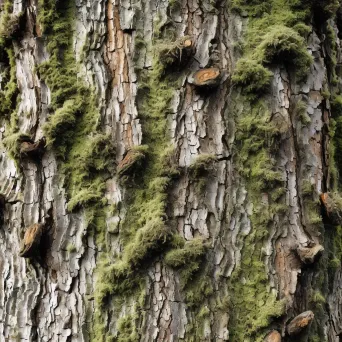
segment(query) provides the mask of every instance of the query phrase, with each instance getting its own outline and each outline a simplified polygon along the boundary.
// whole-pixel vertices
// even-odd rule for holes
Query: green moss
[[[312,297],[311,299],[314,304],[315,302],[315,305],[321,305],[326,303],[326,299],[325,298],[320,291],[314,291],[313,295],[312,293]]]
[[[103,200],[106,180],[114,170],[114,147],[110,136],[102,134],[100,128],[100,115],[92,89],[86,86],[78,74],[78,67],[73,54],[72,44],[73,21],[75,8],[71,5],[64,1],[57,4],[50,0],[46,1],[41,0],[38,5],[39,9],[39,21],[49,38],[48,47],[50,59],[38,66],[37,70],[40,76],[47,84],[51,91],[51,115],[43,128],[47,141],[47,145],[53,149],[59,159],[60,165],[65,178],[65,187],[67,188],[69,197],[68,208],[71,211],[81,206],[85,207],[91,203],[97,202],[101,205],[105,204]]]
[[[259,93],[266,90],[270,83],[271,78],[273,75],[271,71],[266,68],[259,62],[250,58],[241,58],[237,63],[232,79],[232,81],[243,88],[245,92],[250,93]]]
[[[330,99],[331,94],[328,88],[326,86],[322,89],[324,90],[321,90],[321,94],[323,97],[323,98],[327,100]]]
[[[198,178],[205,176],[211,171],[215,168],[215,164],[217,160],[216,156],[211,154],[199,154],[193,161],[189,167],[189,170],[191,177],[195,179]]]
[[[308,180],[302,180],[301,185],[302,204],[303,210],[304,224],[313,226],[312,228],[316,227],[318,229],[321,227],[322,223],[321,211],[321,207],[318,194],[316,190],[314,185]]]
[[[187,55],[184,50],[184,42],[190,39],[192,37],[188,36],[184,36],[177,39],[173,41],[167,41],[167,40],[159,43],[156,48],[156,53],[158,53],[160,62],[162,63],[164,67],[172,66],[173,65],[177,62],[181,63],[182,59],[186,59]]]
[[[271,115],[264,102],[260,101],[250,108],[246,102],[246,111],[239,117],[237,125],[236,142],[236,147],[240,164],[239,170],[244,177],[248,180],[252,180],[251,185],[253,191],[260,192],[270,189],[275,190],[277,186],[283,182],[283,175],[275,168],[275,161],[270,155],[269,150],[263,148],[271,145],[280,132],[278,127],[270,121]]]
[[[13,133],[10,131],[8,132],[3,140],[3,143],[10,157],[16,161],[18,161],[20,157],[20,143],[25,140],[30,140],[30,136],[27,134],[22,133],[18,132]]]
[[[135,342],[139,340],[139,336],[138,332],[136,328],[135,319],[136,321],[137,317],[133,315],[128,315],[130,316],[126,316],[119,319],[117,324],[118,334],[116,341],[119,342]]]
[[[312,29],[311,27],[303,23],[299,23],[295,25],[294,25],[293,29],[301,36],[306,39],[310,33],[311,33]]]
[[[326,38],[324,42],[324,46],[326,50],[326,55],[325,62],[327,66],[327,72],[329,80],[330,85],[337,85],[338,83],[338,77],[336,73],[337,59],[338,48],[337,43],[337,39],[338,39],[335,31],[333,27],[328,23],[322,27],[326,36]]]
[[[312,62],[312,58],[308,52],[304,38],[310,30],[310,27],[306,25],[308,14],[308,10],[298,8],[294,11],[295,1],[272,0],[267,2],[255,0],[255,1],[234,0],[232,3],[232,9],[237,10],[240,14],[247,13],[249,17],[248,26],[242,46],[243,48],[243,58],[238,61],[232,78],[235,83],[240,86],[246,94],[257,94],[266,90],[271,80],[272,72],[266,68],[276,64],[283,64],[295,72],[298,77],[304,78],[307,73]]]
[[[317,21],[327,35],[326,44],[327,60],[330,77],[329,84],[338,82],[335,75],[336,57],[336,39],[334,30],[324,21],[335,14],[337,1],[312,1],[282,0],[258,1],[232,0],[232,9],[244,16],[248,16],[247,29],[242,42],[242,57],[237,64],[233,76],[233,81],[239,85],[248,97],[232,96],[231,101],[243,102],[243,112],[236,115],[236,135],[234,157],[248,194],[248,199],[253,205],[253,212],[250,216],[252,230],[245,236],[240,236],[239,245],[243,246],[241,253],[241,263],[233,272],[228,289],[230,301],[228,310],[231,318],[229,323],[230,341],[262,341],[270,326],[281,326],[281,322],[276,319],[284,313],[284,302],[271,292],[264,262],[264,244],[269,236],[270,229],[277,217],[281,218],[287,210],[285,199],[285,190],[283,176],[279,171],[275,162],[278,149],[279,138],[286,128],[274,124],[267,108],[272,106],[264,101],[251,102],[266,92],[271,77],[270,70],[277,66],[285,66],[290,73],[290,77],[295,76],[303,80],[312,62],[312,58],[308,52],[305,40],[311,30],[310,24]],[[312,286],[315,290],[310,302],[318,318],[313,325],[313,331],[309,340],[323,341],[324,301],[327,295],[327,282],[326,271],[322,271],[319,277],[315,275],[329,265],[331,274],[341,262],[340,256],[334,249],[327,261],[322,258],[313,272]],[[308,179],[300,185],[303,200],[304,224],[323,233],[318,195]],[[306,125],[311,121],[306,112],[306,104],[300,100],[293,108],[294,118]],[[337,132],[342,126],[338,114],[332,122],[330,135],[334,137],[334,150],[342,149],[342,140]],[[334,94],[333,112],[340,113],[338,94]],[[324,246],[328,251],[332,242],[326,241]],[[336,232],[329,232],[326,236],[334,236]]]
[[[204,300],[209,298],[214,292],[212,284],[212,279],[207,275],[205,275],[205,271],[198,268],[193,270],[189,267],[191,273],[191,277],[187,277],[187,275],[183,276],[182,281],[182,285],[185,291],[185,299],[187,306],[196,309]],[[185,283],[184,280],[192,280]]]
[[[133,241],[127,245],[123,257],[123,261],[130,265],[132,267],[137,267],[152,254],[159,249],[162,249],[164,244],[168,241],[169,237],[169,233],[164,223],[160,219],[156,217],[156,218],[149,220],[142,228],[138,230],[135,236]]]
[[[229,325],[230,337],[232,341],[262,341],[266,331],[264,329],[275,319],[284,313],[284,302],[277,299],[276,295],[271,293],[265,266],[263,247],[276,218],[286,213],[284,176],[277,168],[273,154],[276,148],[277,139],[283,130],[272,122],[272,116],[268,109],[268,103],[261,100],[250,104],[249,99],[240,97],[235,100],[243,103],[244,111],[236,116],[236,131],[235,160],[240,173],[246,184],[249,200],[253,205],[253,211],[250,217],[252,227],[247,236],[240,236],[239,244],[243,246],[240,265],[235,269],[229,282],[229,289],[231,319]],[[268,194],[267,201],[260,201],[261,193]]]
[[[312,62],[312,58],[307,51],[306,45],[304,39],[296,32],[291,28],[281,25],[276,25],[271,28],[268,31],[263,37],[262,41],[256,49],[255,53],[263,63],[270,64],[279,63],[284,63],[291,64],[295,69],[298,76],[303,77],[306,75]]]
[[[334,117],[338,117],[342,116],[342,96],[340,95],[334,95],[331,100],[331,104],[332,116]]]
[[[307,113],[307,105],[304,101],[300,100],[295,104],[294,113],[299,119],[300,121],[304,126],[310,123],[311,121],[311,120],[309,116]]]
[[[266,2],[263,0],[254,0],[250,1],[246,0],[233,0],[231,9],[241,14],[243,14],[243,12],[247,12],[250,16],[259,16],[263,14],[263,13],[267,13],[271,11],[272,6],[270,2]]]
[[[66,249],[69,254],[75,253],[77,250],[76,246],[74,244],[70,243],[68,244]]]
[[[38,12],[37,21],[41,27],[40,27],[43,32],[48,31],[51,27],[51,26],[58,15],[58,13],[56,10],[56,5],[54,1],[48,0],[38,0]]]
[[[0,93],[0,117],[8,118],[15,108],[17,103],[17,99],[19,92],[17,85],[16,72],[16,65],[14,52],[13,48],[8,48],[3,49],[5,56],[5,63],[8,64],[8,68],[7,68],[2,76],[3,78],[4,86]]]
[[[246,253],[243,257],[243,263],[241,270],[235,271],[234,277],[238,277],[232,280],[232,302],[231,313],[232,320],[230,323],[231,341],[255,341],[266,333],[262,328],[267,328],[274,319],[282,316],[285,312],[285,302],[281,300],[277,300],[276,296],[270,293],[267,284],[268,280],[265,274],[265,267],[263,263],[259,261],[252,255],[247,258]],[[243,251],[246,252],[251,248],[251,246]],[[245,242],[247,243],[256,243],[252,241]],[[259,249],[257,244],[254,249]]]
[[[8,44],[8,42],[12,37],[15,31],[18,24],[19,18],[16,16],[12,14],[13,10],[13,1],[9,0],[7,0],[2,4],[1,8],[0,27],[0,46],[3,47]]]
[[[113,177],[115,154],[111,136],[103,134],[101,130],[101,116],[94,90],[87,86],[80,76],[73,50],[73,38],[75,11],[75,5],[65,0],[57,2],[50,0],[38,0],[38,20],[40,27],[48,38],[47,48],[50,56],[48,60],[37,67],[37,73],[47,84],[51,92],[50,114],[47,122],[43,128],[49,146],[58,158],[60,168],[64,178],[64,185],[67,190],[68,198],[68,210],[72,211],[83,207],[85,211],[86,224],[88,228],[88,234],[94,234],[99,252],[99,257],[103,259],[99,272],[110,270],[112,265],[109,258],[106,254],[106,219],[110,214],[110,209],[104,196],[107,179]],[[95,318],[93,335],[98,341],[113,340],[111,335],[106,336],[106,327],[103,323],[100,311],[97,306]],[[97,293],[97,297],[107,294],[108,283],[104,283]],[[120,268],[116,264],[117,274],[122,275],[125,269],[125,264]]]
[[[184,289],[193,277],[194,273],[198,271],[206,251],[203,239],[199,238],[194,239],[186,242],[182,245],[175,249],[171,249],[165,256],[164,260],[167,265],[174,268],[178,269],[181,279],[181,284]]]
[[[168,252],[165,256],[165,262],[168,266],[178,268],[183,266],[195,259],[195,260],[202,256],[203,256],[205,250],[204,248],[203,239],[197,238],[186,242],[182,248],[174,249]]]
[[[117,296],[135,295],[139,288],[143,288],[145,273],[145,269],[153,259],[159,256],[171,245],[172,237],[172,231],[168,228],[166,218],[167,190],[175,176],[179,173],[176,165],[177,161],[175,157],[174,147],[170,146],[167,130],[167,116],[169,112],[169,107],[176,85],[176,81],[164,75],[164,67],[158,59],[159,51],[158,46],[160,42],[155,38],[152,49],[155,53],[152,70],[140,74],[139,83],[143,85],[139,90],[138,105],[143,131],[143,144],[149,148],[135,147],[132,153],[139,156],[140,161],[144,160],[144,172],[138,173],[140,182],[135,182],[130,175],[130,171],[122,164],[121,176],[128,176],[124,185],[129,188],[124,199],[124,205],[127,209],[124,220],[120,224],[119,232],[122,245],[122,254],[113,262],[108,254],[98,271],[98,279],[96,287],[96,311],[101,312],[105,310],[107,302]],[[102,341],[106,329],[100,329],[102,335],[95,335]],[[95,326],[103,327],[101,316]]]

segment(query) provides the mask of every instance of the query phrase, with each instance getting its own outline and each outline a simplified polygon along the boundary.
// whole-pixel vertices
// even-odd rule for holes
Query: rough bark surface
[[[338,1],[317,1],[306,17],[303,38],[306,52],[312,59],[304,79],[296,73],[298,60],[291,64],[291,51],[284,59],[272,57],[262,65],[270,72],[268,86],[252,95],[244,92],[255,79],[239,82],[233,76],[248,47],[241,48],[255,19],[265,14],[251,13],[262,4],[280,5],[283,1],[246,1],[72,0],[1,0],[0,120],[0,330],[1,341],[259,341],[339,341],[342,334],[342,232],[339,223],[342,201],[339,195],[339,164],[342,105],[341,59],[339,34],[341,11]],[[41,67],[55,54],[51,42],[57,43],[59,64],[51,66],[67,77],[66,71],[75,72],[77,83],[82,89],[55,95],[66,87],[65,79],[57,87]],[[53,136],[50,124],[70,103],[77,91],[82,101],[71,124],[61,115],[61,129]],[[99,118],[94,126],[78,132],[84,113],[91,107]],[[57,21],[70,23],[66,42],[56,41]],[[73,152],[73,136],[64,138],[66,132],[74,132],[76,141],[84,141],[82,152]],[[86,142],[101,135],[106,143],[93,151]],[[93,183],[92,174],[102,175],[92,197],[85,197]],[[72,176],[88,162],[87,174],[78,182]],[[70,69],[62,55],[70,52],[76,69]],[[101,160],[105,148],[114,145],[115,152]],[[320,16],[320,8],[326,4],[332,8]],[[244,67],[247,73],[255,64]],[[304,8],[313,6],[302,1]]]

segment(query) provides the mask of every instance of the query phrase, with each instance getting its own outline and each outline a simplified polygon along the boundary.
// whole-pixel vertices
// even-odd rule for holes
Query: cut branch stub
[[[27,141],[21,142],[20,147],[20,154],[22,157],[35,158],[39,158],[44,153],[46,142],[45,138],[44,137],[34,143]]]
[[[287,331],[290,336],[296,335],[302,332],[312,321],[314,317],[314,313],[311,311],[306,311],[297,316],[291,321],[287,327]]]
[[[221,80],[221,71],[217,68],[205,68],[207,69],[202,69],[192,74],[189,78],[189,83],[193,84],[198,87],[213,87],[218,86]]]
[[[279,332],[275,330],[274,330],[267,334],[267,335],[264,340],[264,342],[281,342],[281,336]]]
[[[342,224],[342,199],[337,193],[333,193],[329,192],[327,193],[322,193],[320,196],[321,202],[323,206],[324,211],[329,221],[332,225],[338,225]]]
[[[163,64],[169,66],[173,65],[177,62],[179,64],[185,64],[193,54],[193,41],[189,38],[183,38],[170,45],[165,44],[161,49],[159,54],[160,60]]]
[[[132,149],[127,152],[127,153],[123,159],[119,164],[117,173],[119,178],[123,178],[124,176],[133,175],[142,165],[144,158],[145,160],[145,155],[144,151],[137,149]]]
[[[297,252],[301,260],[304,264],[311,264],[315,262],[317,260],[324,250],[323,246],[322,246],[319,244],[318,244],[314,246],[310,248],[311,247],[299,247],[297,250]]]
[[[42,235],[44,227],[44,224],[37,224],[39,223],[31,225],[27,228],[23,239],[21,245],[20,253],[19,254],[21,257],[28,258],[33,256],[36,255],[39,250]]]

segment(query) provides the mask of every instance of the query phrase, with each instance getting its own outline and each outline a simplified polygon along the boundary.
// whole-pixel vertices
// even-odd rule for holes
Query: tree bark
[[[341,259],[342,255],[342,199],[339,194],[342,102],[340,37],[342,10],[338,1],[226,1],[28,0],[1,0],[0,37],[0,341],[269,341],[321,341],[338,342],[342,333]]]

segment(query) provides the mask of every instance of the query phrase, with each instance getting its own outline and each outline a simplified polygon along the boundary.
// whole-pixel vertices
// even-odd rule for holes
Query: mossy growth
[[[260,93],[263,91],[269,86],[272,75],[273,76],[272,72],[265,67],[257,61],[250,58],[241,58],[237,63],[232,79],[233,82],[243,87],[244,91],[248,93]]]
[[[313,228],[317,229],[321,227],[322,223],[321,208],[318,194],[313,184],[308,180],[303,180],[301,183],[301,188],[302,202],[303,212],[304,224]]]
[[[328,147],[328,151],[330,163],[329,174],[328,173],[329,188],[335,191],[339,188],[339,174],[342,169],[342,157],[339,153],[335,153],[340,146],[342,149],[342,138],[341,134],[342,130],[342,116],[340,120],[338,117],[336,121],[333,117],[330,119],[328,127],[328,135],[330,138],[330,142]]]
[[[294,112],[295,117],[298,117],[300,121],[303,125],[304,126],[308,125],[311,121],[310,117],[307,112],[307,105],[303,100],[299,100],[295,105],[293,110]]]
[[[291,0],[287,1],[281,0],[266,1],[262,0],[232,0],[231,9],[241,14],[247,13],[250,17],[261,17],[266,14],[269,16],[277,5],[282,5],[286,8],[281,9],[283,15],[291,18],[291,14],[289,10],[294,14],[298,13],[298,14],[307,18],[308,19],[312,16],[320,16],[319,24],[320,23],[336,15],[336,12],[339,7],[339,0]],[[274,14],[278,15],[278,13],[277,12]]]
[[[312,280],[310,286],[307,299],[308,303],[307,309],[314,311],[315,317],[310,328],[309,338],[308,341],[325,341],[326,339],[325,323],[328,319],[326,302],[333,291],[336,271],[341,268],[342,254],[342,231],[341,226],[333,227],[326,223],[321,230],[322,236],[323,246],[325,250],[318,262],[314,264],[312,269],[307,269],[303,275],[305,277],[312,276]]]
[[[179,248],[173,249],[166,254],[164,259],[166,264],[171,267],[177,268],[181,267],[185,265],[192,260],[195,260],[202,256],[203,256],[205,249],[204,242],[202,238],[196,238],[189,241],[177,243]]]
[[[172,238],[173,232],[168,226],[166,210],[167,204],[167,191],[178,171],[174,148],[170,145],[167,127],[167,116],[170,112],[169,108],[174,91],[177,86],[177,79],[165,74],[165,66],[159,61],[159,45],[163,41],[157,34],[149,46],[154,53],[152,69],[142,71],[139,75],[139,83],[143,86],[139,87],[138,106],[143,132],[143,144],[149,148],[143,151],[136,147],[133,149],[143,154],[144,164],[144,172],[138,173],[140,177],[139,182],[125,183],[129,187],[125,193],[124,205],[127,209],[124,220],[120,222],[119,235],[122,246],[122,254],[113,261],[108,253],[98,271],[98,279],[96,287],[96,312],[100,314],[94,328],[103,326],[100,312],[106,309],[106,303],[116,296],[135,295],[144,284],[145,270],[151,262],[159,257],[163,252],[169,248]],[[102,341],[106,331],[99,328],[100,333],[95,333],[95,339]],[[128,169],[121,165],[125,175]]]
[[[284,313],[285,306],[283,301],[278,299],[276,295],[270,292],[270,288],[264,260],[263,246],[267,239],[274,221],[283,216],[287,209],[285,201],[285,191],[284,176],[278,169],[275,162],[275,157],[277,141],[282,133],[272,120],[271,114],[268,110],[268,104],[264,101],[260,100],[251,104],[248,98],[237,97],[236,101],[243,102],[243,112],[238,114],[237,120],[236,143],[234,154],[239,171],[245,182],[249,196],[249,200],[253,205],[253,210],[250,217],[251,223],[251,231],[245,236],[240,236],[242,248],[241,262],[233,272],[228,286],[230,301],[231,320],[229,324],[230,337],[232,341],[262,341],[267,328],[272,321]],[[262,194],[268,198],[261,201]]]
[[[279,130],[271,120],[271,115],[264,102],[260,101],[251,107],[246,104],[246,111],[240,117],[237,124],[236,143],[236,147],[240,166],[239,169],[243,176],[248,180],[252,180],[251,185],[253,191],[258,192],[266,191],[271,189],[274,190],[283,183],[283,176],[277,169],[275,165],[275,160],[271,157],[270,148],[280,134]]]
[[[19,26],[22,15],[21,14],[17,15],[13,15],[13,1],[7,0],[2,4],[1,9],[0,16],[0,47],[8,46],[10,41],[14,38],[16,34],[19,30]]]
[[[137,316],[135,315],[129,315],[123,317],[118,320],[117,326],[118,332],[117,337],[114,341],[121,342],[135,342],[139,340],[139,336],[138,332],[136,328],[136,324]]]
[[[138,145],[140,146],[135,146],[130,149],[126,154],[122,161],[118,164],[117,174],[120,180],[128,185],[128,181],[134,180],[134,176],[142,172],[143,167],[148,151],[148,145]]]
[[[340,95],[333,95],[332,98],[330,102],[331,104],[332,115],[334,118],[342,116],[342,96]]]
[[[209,178],[211,173],[216,170],[217,162],[217,156],[210,154],[200,154],[195,158],[189,166],[188,170],[190,181],[194,182],[196,190],[201,194],[205,189]]]
[[[63,174],[68,175],[67,181],[70,197],[67,208],[71,211],[80,206],[85,206],[96,201],[100,203],[107,204],[103,196],[105,189],[105,181],[114,171],[114,165],[113,160],[115,155],[114,148],[110,135],[94,132],[93,136],[85,136],[82,145],[81,140],[74,143],[69,151],[69,158],[63,163],[62,168]]]
[[[232,9],[242,14],[246,13],[249,17],[248,26],[242,46],[243,50],[243,57],[237,64],[232,78],[235,83],[240,86],[246,94],[258,94],[262,91],[266,90],[271,80],[272,72],[267,68],[278,64],[287,66],[291,70],[302,80],[307,73],[312,62],[312,58],[307,50],[306,43],[302,35],[306,36],[310,29],[306,24],[309,16],[307,9],[300,9],[294,10],[294,1],[273,0],[267,2],[255,0],[254,1],[234,0],[232,3]]]
[[[18,132],[12,133],[14,132],[8,131],[11,133],[6,134],[5,138],[3,139],[3,143],[10,157],[16,161],[20,160],[20,143],[24,141],[29,141],[31,140],[29,135],[24,133]]]
[[[191,54],[193,47],[193,43],[191,37],[185,36],[177,39],[173,41],[169,41],[167,40],[162,42],[158,44],[157,49],[157,53],[159,54],[159,58],[161,62],[165,68],[172,66],[185,64],[188,60]]]
[[[167,66],[158,60],[165,41],[157,31],[151,47],[154,52],[153,68],[149,71],[142,71],[139,75],[142,86],[139,90],[142,96],[138,96],[138,105],[143,131],[143,143],[149,148],[143,151],[139,151],[139,147],[134,147],[144,156],[139,160],[144,162],[144,172],[140,174],[139,183],[126,184],[129,188],[124,199],[126,211],[124,220],[120,224],[119,232],[123,250],[121,256],[113,263],[108,254],[98,272],[98,278],[96,292],[96,308],[97,316],[95,338],[102,341],[106,333],[101,317],[101,312],[105,310],[107,301],[119,296],[136,296],[144,286],[145,268],[155,259],[171,248],[181,249],[181,247],[173,245],[173,232],[168,226],[166,210],[167,202],[167,190],[172,183],[173,179],[178,176],[180,172],[178,167],[177,152],[169,142],[167,127],[167,116],[170,112],[169,107],[174,91],[177,86],[177,75],[169,75],[164,72]],[[128,327],[127,334],[117,335],[123,337],[132,333],[132,327]],[[126,176],[126,167],[123,172]]]
[[[340,4],[338,0],[302,0],[298,2],[300,3],[302,7],[306,7],[310,8],[316,21],[318,25],[325,21],[335,16],[337,11],[340,6]],[[297,2],[299,1],[295,1],[295,3]]]
[[[276,25],[271,28],[268,31],[263,37],[262,42],[257,47],[255,52],[257,57],[265,64],[277,64],[288,63],[295,67],[297,76],[303,77],[306,75],[312,62],[312,58],[307,51],[307,48],[304,39],[296,32],[291,28],[281,25]]]
[[[164,260],[166,265],[179,270],[182,284],[181,284],[184,289],[188,283],[192,278],[195,272],[199,270],[202,261],[206,251],[206,247],[202,238],[195,238],[195,239],[178,244],[178,247],[173,249],[166,253]]]
[[[326,52],[326,59],[327,73],[330,85],[337,85],[338,83],[338,77],[336,72],[337,60],[338,47],[337,42],[337,35],[334,29],[330,24],[331,23],[327,23],[327,24],[322,26],[325,34],[326,39],[324,41],[324,45]]]
[[[5,70],[2,76],[3,80],[3,84],[1,85],[0,96],[0,117],[4,117],[8,119],[16,107],[17,100],[19,92],[17,85],[16,72],[16,67],[14,51],[12,47],[8,47],[3,49],[1,54],[3,55],[4,64],[9,66]]]
[[[246,12],[251,16],[259,16],[266,12],[266,13],[271,11],[272,6],[270,2],[266,2],[263,0],[254,0],[250,1],[246,0],[233,0],[232,2],[231,9],[241,14],[245,14],[243,13]]]
[[[273,320],[281,316],[285,313],[285,302],[277,299],[276,295],[270,293],[264,262],[262,260],[262,242],[268,235],[268,231],[260,232],[261,226],[253,219],[260,214],[257,210],[252,216],[253,231],[245,238],[242,254],[241,266],[233,272],[233,275],[230,281],[231,301],[231,306],[230,310],[232,319],[230,323],[230,337],[232,341],[259,341],[264,335],[266,331],[263,329],[268,327]]]
[[[102,134],[100,127],[101,122],[100,115],[93,92],[78,75],[78,68],[73,54],[72,45],[73,22],[75,7],[65,1],[55,2],[48,0],[39,2],[39,19],[49,38],[47,47],[50,54],[50,59],[38,66],[37,71],[40,76],[47,84],[51,91],[50,115],[48,121],[43,128],[46,136],[47,143],[54,151],[59,159],[69,197],[68,208],[71,211],[78,207],[103,200],[106,180],[114,170],[114,147],[110,136]]]
[[[189,167],[189,171],[190,175],[193,179],[196,179],[202,177],[207,176],[209,172],[213,171],[215,167],[215,163],[217,162],[217,159],[215,155],[209,154],[200,154],[193,160]]]
[[[74,244],[70,243],[69,243],[66,248],[67,252],[70,254],[75,253],[77,250],[77,248]]]

